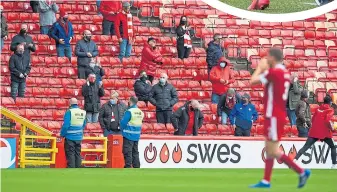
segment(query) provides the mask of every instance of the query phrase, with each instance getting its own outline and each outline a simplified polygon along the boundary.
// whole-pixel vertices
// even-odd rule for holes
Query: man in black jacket
[[[82,95],[84,98],[85,103],[84,106],[84,110],[86,111],[87,123],[94,123],[98,122],[98,118],[100,106],[100,97],[104,97],[104,90],[102,82],[98,85],[96,82],[95,84],[96,78],[95,74],[90,74],[88,78],[88,80],[82,87]]]
[[[10,47],[11,52],[12,51],[16,51],[16,47],[20,44],[23,44],[25,49],[24,54],[26,57],[30,58],[30,56],[31,52],[35,52],[36,50],[35,44],[32,39],[32,37],[27,34],[28,30],[28,28],[27,24],[23,24],[21,25],[21,29],[19,33],[20,34],[15,35],[12,40]]]
[[[156,115],[157,123],[161,123],[165,124],[170,123],[172,113],[172,109],[174,105],[178,102],[178,97],[176,89],[170,84],[167,82],[168,78],[167,74],[163,73],[162,73],[160,77],[160,80],[158,84],[154,85],[150,93],[150,100],[149,98],[150,103],[156,106]]]
[[[26,77],[27,79],[29,72],[30,74],[31,67],[30,62],[30,58],[24,55],[24,45],[18,45],[17,48],[16,52],[10,57],[9,64],[9,68],[11,76],[11,97],[15,100],[18,94],[19,97],[24,97],[26,85]]]
[[[145,101],[147,103],[149,100],[150,93],[152,88],[151,84],[148,82],[148,78],[146,72],[144,71],[143,70],[140,74],[140,75],[139,79],[136,80],[134,84],[134,90],[136,95],[138,99],[138,101]]]
[[[309,95],[307,90],[303,90],[301,93],[301,97],[300,100],[297,105],[295,110],[296,118],[296,125],[298,132],[298,137],[308,137],[308,133],[312,123],[311,122],[311,113],[310,106],[307,100],[308,100]]]
[[[7,19],[4,17],[2,11],[3,13],[3,7],[1,4],[0,6],[1,22],[0,20],[1,24],[1,37],[0,42],[1,40],[0,45],[0,53],[4,45],[4,41],[7,40],[8,36],[8,30]]]
[[[127,106],[122,102],[121,103],[118,99],[119,94],[115,91],[112,91],[111,96],[109,101],[103,105],[99,111],[99,121],[100,125],[103,130],[103,133],[105,137],[106,137],[111,134],[121,134],[120,129],[120,122],[122,119],[126,110],[127,110]]]
[[[174,135],[190,135],[197,136],[198,134],[198,129],[202,126],[204,118],[203,113],[199,110],[200,106],[198,101],[196,100],[192,100],[187,102],[186,102],[184,106],[180,107],[177,111],[172,114],[171,120],[172,124],[175,129]]]
[[[225,48],[221,47],[222,38],[221,34],[215,34],[212,41],[209,43],[206,52],[207,50],[207,54],[206,61],[208,65],[208,73],[210,73],[211,69],[218,64],[218,60],[225,55],[223,53]]]

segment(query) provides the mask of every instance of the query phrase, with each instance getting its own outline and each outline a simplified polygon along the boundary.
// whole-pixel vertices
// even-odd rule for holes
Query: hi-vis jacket
[[[139,141],[140,137],[142,124],[144,117],[144,113],[135,105],[133,106],[131,106],[125,113],[123,118],[120,123],[120,127],[122,132],[122,136],[129,140],[134,141]]]
[[[86,123],[86,111],[83,110],[78,107],[78,105],[72,105],[66,112],[64,116],[64,121],[63,125],[61,129],[61,134],[60,132],[61,137],[64,137],[69,140],[76,141],[81,141],[83,138],[83,131],[85,127]]]

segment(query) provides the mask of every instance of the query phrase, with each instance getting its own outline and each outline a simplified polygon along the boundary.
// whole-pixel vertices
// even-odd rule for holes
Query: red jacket
[[[228,91],[226,90],[230,87],[228,86],[235,81],[235,79],[229,65],[230,65],[230,61],[224,57],[221,57],[218,62],[218,65],[212,68],[212,69],[210,72],[210,80],[212,83],[212,92],[218,95],[222,95]],[[224,60],[227,64],[225,68],[220,67],[220,63]],[[225,85],[219,81],[222,79],[227,81],[229,82]]]
[[[323,104],[318,108],[313,116],[312,121],[312,126],[309,132],[309,137],[320,139],[328,138],[332,138],[332,131],[330,128],[330,121],[333,116],[334,112],[334,110],[327,104]]]
[[[116,35],[118,38],[129,39],[128,26],[127,15],[122,13],[123,12],[119,12],[116,16],[115,22],[114,27],[115,25],[115,31]],[[120,31],[120,25],[122,25],[123,29],[123,36],[121,36]]]
[[[141,62],[139,70],[139,72],[144,71],[148,74],[146,75],[150,75],[154,76],[156,72],[157,64],[161,62],[162,60],[162,55],[157,50],[150,47],[149,44],[145,44],[145,45],[142,51],[142,55]]]
[[[116,19],[116,14],[122,10],[122,6],[121,1],[101,1],[99,12],[102,13],[104,19],[109,21],[113,21],[113,23]],[[113,12],[114,14],[110,13]]]

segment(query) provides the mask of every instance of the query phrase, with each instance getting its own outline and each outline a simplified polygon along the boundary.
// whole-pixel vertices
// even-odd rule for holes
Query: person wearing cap
[[[117,91],[112,91],[111,94],[110,99],[107,103],[103,104],[99,111],[99,117],[98,117],[100,125],[103,130],[103,133],[106,138],[108,135],[112,135],[121,134],[120,129],[120,122],[123,117],[126,110],[127,110],[127,106],[122,102],[118,100],[119,95]]]
[[[120,123],[120,127],[122,132],[123,140],[123,154],[124,156],[125,164],[124,168],[140,168],[139,154],[138,147],[138,143],[140,138],[142,125],[143,124],[144,114],[137,106],[138,99],[133,96],[129,99],[128,104],[129,108],[128,109],[125,113]]]
[[[141,71],[139,79],[136,80],[134,84],[134,91],[139,101],[143,101],[147,103],[149,101],[150,93],[152,89],[152,87],[149,81],[148,82],[148,77],[145,71]]]
[[[82,87],[82,95],[84,98],[84,109],[87,113],[86,115],[88,124],[89,123],[94,123],[98,122],[99,110],[101,106],[100,102],[100,98],[104,96],[105,93],[104,90],[102,82],[99,84],[96,83],[96,78],[95,74],[90,74],[88,77],[87,81]]]
[[[10,50],[14,52],[17,50],[17,46],[20,44],[23,44],[24,46],[24,54],[27,58],[31,58],[30,57],[31,52],[35,52],[36,50],[35,44],[33,41],[32,37],[29,35],[28,34],[28,25],[26,24],[22,24],[21,27],[19,34],[15,35],[13,38],[10,46]]]
[[[306,137],[308,136],[308,132],[311,126],[311,113],[310,106],[307,100],[308,100],[308,94],[309,94],[307,90],[303,90],[301,93],[301,97],[295,110],[296,118],[297,116],[296,123],[296,124],[298,132],[298,137]]]
[[[1,40],[0,45],[0,53],[1,51],[2,50],[4,45],[4,41],[8,39],[8,30],[7,19],[4,17],[3,12],[3,7],[1,4],[0,6],[1,22],[0,20],[1,24],[1,37],[0,42]]]
[[[179,109],[172,114],[171,119],[172,124],[175,129],[174,135],[198,136],[198,129],[202,128],[204,118],[203,114],[200,110],[200,105],[198,101],[196,100],[192,100],[187,102],[186,102],[184,106],[180,107]]]
[[[60,136],[65,138],[64,146],[67,162],[67,167],[70,168],[80,168],[81,166],[81,142],[83,139],[83,132],[86,125],[86,111],[83,110],[79,108],[77,99],[75,98],[71,98],[70,101],[70,105],[69,109],[65,112],[64,117],[64,121],[60,132]]]
[[[179,25],[176,30],[177,36],[177,46],[178,58],[182,59],[187,58],[189,57],[192,47],[192,42],[191,38],[193,31],[189,28],[186,16],[182,16],[180,19],[180,21]]]
[[[102,30],[102,34],[105,35],[116,35],[115,30],[115,22],[117,13],[122,9],[122,5],[121,1],[116,1],[112,0],[108,1],[104,0],[105,1],[101,1],[99,7],[99,12],[103,15]]]
[[[220,97],[217,107],[217,113],[220,118],[221,116],[221,121],[222,125],[226,125],[227,124],[227,120],[229,116],[232,109],[233,109],[236,104],[241,102],[241,97],[239,93],[236,93],[235,89],[231,88],[229,88],[227,92]]]
[[[287,115],[291,125],[292,126],[296,125],[296,115],[295,110],[301,97],[301,93],[303,89],[299,81],[298,76],[295,72],[291,77],[291,82],[288,93],[288,99],[286,105],[287,111]]]
[[[213,67],[210,73],[210,80],[212,83],[212,96],[211,100],[213,104],[218,104],[221,95],[225,94],[229,88],[230,84],[234,83],[235,79],[231,68],[230,67],[230,61],[224,57],[221,57],[218,62],[218,66]]]
[[[151,36],[148,40],[147,44],[145,44],[143,49],[142,51],[141,62],[140,66],[139,71],[145,71],[147,75],[149,80],[151,83],[153,82],[157,67],[158,64],[162,64],[162,59],[163,59],[161,54],[157,48],[156,45],[156,39],[155,39],[152,37]]]
[[[258,118],[258,113],[256,110],[255,106],[250,102],[251,97],[248,93],[244,93],[241,97],[242,99],[241,103],[236,104],[230,113],[229,117],[232,128],[235,130],[235,136],[250,136],[251,129],[254,121],[255,122]]]
[[[132,21],[133,21],[132,15],[130,11],[130,3],[128,2],[123,2],[123,8],[121,12],[120,12],[116,15],[115,26],[115,30],[120,46],[120,51],[119,58],[122,63],[123,58],[127,58],[130,57],[132,49],[132,45],[134,41],[134,36],[133,25]],[[122,25],[122,31],[119,30]]]
[[[208,43],[208,45],[206,51],[207,55],[206,57],[206,61],[208,65],[208,73],[210,73],[211,69],[216,66],[217,66],[218,62],[219,59],[224,56],[224,49],[225,48],[221,47],[222,42],[222,38],[223,38],[221,34],[215,34],[212,41]]]
[[[55,40],[56,44],[57,54],[58,57],[66,57],[70,60],[72,55],[71,42],[72,39],[74,35],[72,24],[68,19],[69,15],[68,14],[64,9],[60,9],[60,13],[59,14],[60,16],[57,22],[54,23],[52,29],[51,33],[51,37]]]
[[[52,26],[56,21],[56,13],[58,12],[59,8],[54,0],[39,0],[39,9],[40,29],[40,33],[43,34],[47,35]]]

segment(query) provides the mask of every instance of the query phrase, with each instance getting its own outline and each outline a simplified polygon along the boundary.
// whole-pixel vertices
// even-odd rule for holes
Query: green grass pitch
[[[296,174],[290,170],[280,169],[273,170],[272,189],[268,190],[256,189],[249,189],[247,185],[256,183],[263,176],[263,169],[137,169],[92,169],[88,168],[84,169],[28,169],[1,170],[1,187],[3,192],[102,192],[107,192],[111,191],[122,192],[202,192],[252,192],[256,191],[289,192],[299,191],[308,192],[337,192],[337,170],[312,170],[312,175],[306,187],[300,190],[296,189],[298,182],[298,178]]]
[[[270,0],[270,7],[262,11],[260,10],[255,12],[268,13],[290,13],[303,11],[318,7],[315,5],[315,0]],[[251,3],[253,1],[249,0],[220,0],[223,2],[234,7],[235,7],[246,10]]]

